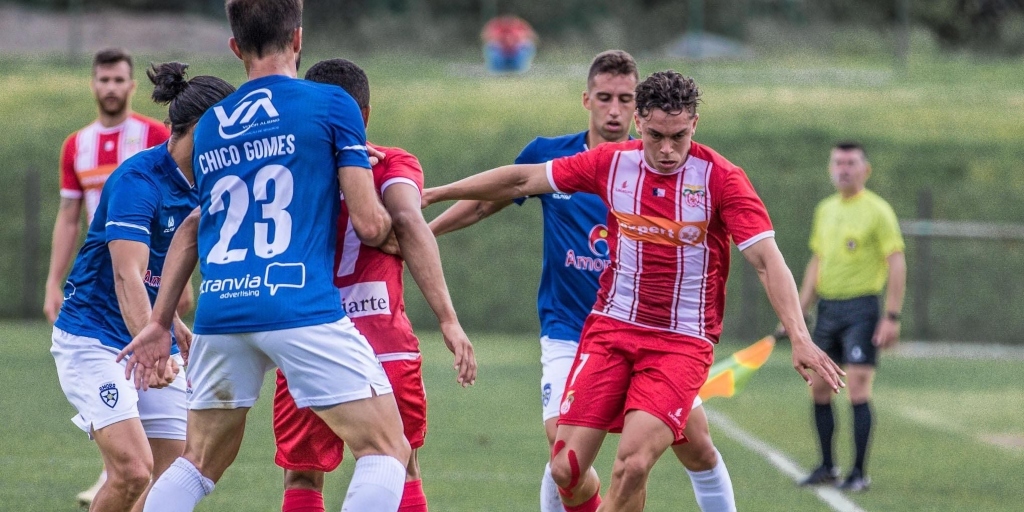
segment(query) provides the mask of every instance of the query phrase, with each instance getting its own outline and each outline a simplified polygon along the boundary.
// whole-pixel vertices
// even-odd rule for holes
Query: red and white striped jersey
[[[334,283],[340,289],[343,307],[358,329],[366,338],[381,361],[419,358],[419,344],[405,311],[403,292],[403,259],[361,243],[353,227],[347,207],[343,200],[338,223]],[[421,193],[423,186],[423,170],[415,156],[399,148],[383,147],[367,144],[385,153],[386,158],[372,168],[375,187],[381,198],[388,187],[401,183],[414,186]]]
[[[744,172],[710,148],[693,142],[688,158],[678,170],[670,174],[663,174],[649,167],[644,160],[642,140],[603,145],[593,150],[549,162],[547,170],[551,186],[562,193],[589,192],[601,196],[609,207],[608,223],[611,264],[601,275],[601,285],[593,312],[646,327],[683,334],[717,342],[720,336],[730,258],[730,236],[741,250],[774,234],[767,211]]]
[[[88,221],[91,222],[100,198],[102,188],[110,174],[123,162],[140,151],[164,142],[169,138],[170,133],[162,122],[134,113],[127,120],[117,126],[106,128],[96,121],[69,136],[62,145],[61,160],[60,196],[65,198],[76,199],[84,198]]]

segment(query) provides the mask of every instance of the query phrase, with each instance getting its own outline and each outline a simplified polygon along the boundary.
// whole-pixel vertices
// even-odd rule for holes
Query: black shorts
[[[839,300],[820,300],[818,304],[818,313],[815,327],[812,337],[817,346],[838,364],[842,365],[851,364],[877,366],[877,349],[871,341],[880,317],[879,297],[875,296],[864,296],[851,299]]]

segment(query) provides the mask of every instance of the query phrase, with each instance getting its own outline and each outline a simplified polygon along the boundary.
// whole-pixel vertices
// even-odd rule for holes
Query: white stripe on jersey
[[[394,184],[403,183],[413,186],[417,191],[421,193],[419,187],[416,182],[411,179],[403,177],[396,177],[388,180],[383,183],[380,189],[382,197],[387,188]]]
[[[95,122],[77,132],[75,144],[75,159],[74,168],[76,172],[83,170],[93,169],[98,167],[99,142],[99,134],[102,127],[98,122]]]
[[[413,361],[421,358],[421,354],[417,352],[395,352],[393,353],[377,354],[377,358],[379,362],[387,362],[403,360],[408,360]]]
[[[140,230],[146,233],[146,234],[150,234],[150,231],[147,227],[129,223],[112,221],[108,221],[105,225],[105,227],[115,226]]]

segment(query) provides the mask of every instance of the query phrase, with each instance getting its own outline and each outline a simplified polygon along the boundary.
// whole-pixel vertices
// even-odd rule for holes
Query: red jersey
[[[60,186],[60,194],[63,198],[80,199],[84,197],[88,221],[91,222],[106,180],[121,163],[138,152],[166,141],[170,134],[164,124],[154,119],[133,113],[129,118],[117,126],[106,128],[96,121],[69,136],[62,146],[60,162],[61,171]]]
[[[363,244],[355,233],[344,200],[338,222],[337,246],[335,260],[335,285],[340,288],[343,305],[347,314],[366,338],[381,361],[419,357],[419,344],[405,311],[403,292],[403,259]],[[386,158],[372,168],[375,187],[381,198],[389,186],[402,183],[414,186],[421,193],[423,186],[423,171],[416,157],[399,148],[370,146],[386,153]]]
[[[644,160],[642,140],[602,145],[593,150],[548,162],[548,175],[551,186],[559,192],[588,192],[601,196],[609,208],[609,245],[611,264],[601,275],[601,285],[593,312],[645,327],[669,331],[717,342],[721,329],[730,256],[730,236],[741,250],[774,234],[767,211],[744,172],[707,146],[693,143],[687,160],[672,174],[663,174],[649,167]]]

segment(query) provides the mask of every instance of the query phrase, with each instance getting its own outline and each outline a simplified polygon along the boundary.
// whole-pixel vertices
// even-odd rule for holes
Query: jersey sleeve
[[[340,88],[333,96],[333,105],[328,114],[334,138],[335,156],[335,168],[348,167],[352,166],[371,169],[366,146],[366,135],[361,112],[353,99]]]
[[[423,170],[417,158],[408,152],[393,148],[386,150],[387,156],[382,164],[386,166],[383,172],[379,175],[379,189],[382,195],[389,186],[400,183],[405,183],[414,186],[418,192],[422,193],[424,182]]]
[[[104,194],[108,194],[105,230],[107,243],[116,240],[125,240],[141,242],[150,245],[151,233],[150,228],[159,209],[160,195],[158,186],[140,173],[130,172],[124,174],[113,183],[108,183],[105,187]]]
[[[166,142],[170,136],[170,132],[165,124],[154,120],[149,122],[149,124],[146,147],[149,148]]]
[[[732,237],[738,248],[742,251],[759,241],[768,238],[774,237],[774,231],[766,208],[745,173],[738,166],[725,171],[721,187],[718,193],[720,209],[719,213],[727,231]]]
[[[585,192],[601,195],[603,187],[599,182],[598,175],[600,169],[608,170],[610,166],[609,151],[599,148],[574,155],[560,158],[547,162],[547,175],[549,183],[554,190],[564,193]]]
[[[811,227],[811,231],[808,243],[809,248],[812,254],[820,254],[822,249],[822,235],[820,231],[821,225],[821,218],[823,214],[823,207],[824,201],[816,206]]]
[[[904,251],[905,245],[895,213],[889,204],[882,201],[879,210],[879,215],[877,219],[877,228],[878,246],[884,256],[887,257],[892,254]]]
[[[73,134],[65,140],[62,146],[60,157],[60,197],[70,199],[79,199],[83,197],[83,188],[78,178],[74,168],[76,148],[75,150],[75,135]]]
[[[542,161],[538,161],[536,146],[538,139],[535,139],[525,146],[514,161],[515,164],[528,164],[545,163]],[[523,196],[525,197],[520,197],[513,200],[516,204],[521,206],[530,196]]]

